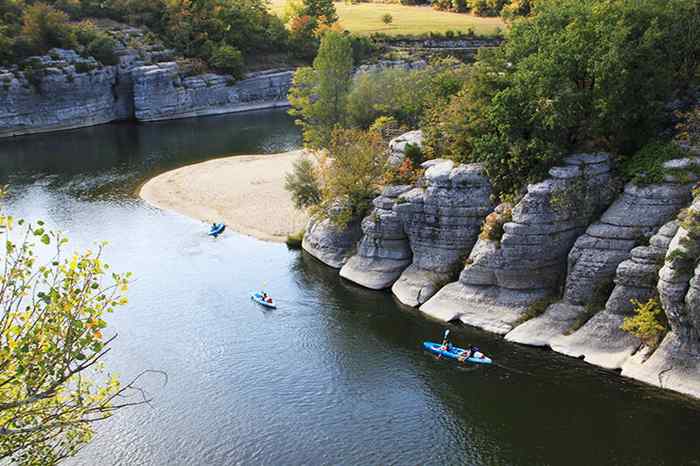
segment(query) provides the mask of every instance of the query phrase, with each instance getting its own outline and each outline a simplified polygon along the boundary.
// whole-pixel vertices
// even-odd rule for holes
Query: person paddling
[[[444,333],[443,338],[441,345],[441,349],[446,351],[450,351],[452,346],[451,342],[449,340],[449,336],[450,330],[446,329]]]

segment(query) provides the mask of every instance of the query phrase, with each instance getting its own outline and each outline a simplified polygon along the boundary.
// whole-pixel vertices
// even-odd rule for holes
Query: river
[[[107,364],[126,381],[145,368],[168,372],[167,385],[156,375],[143,382],[153,400],[151,405],[127,409],[98,426],[96,438],[69,465],[265,465],[376,464],[427,465],[486,464],[490,465],[569,464],[700,464],[700,448],[695,444],[700,428],[700,403],[545,350],[514,345],[487,333],[467,328],[453,330],[455,344],[476,343],[499,363],[499,367],[461,368],[423,353],[420,342],[441,337],[442,326],[396,304],[390,293],[367,291],[341,280],[335,272],[299,251],[227,232],[216,241],[206,236],[206,224],[148,206],[135,194],[141,183],[159,172],[222,155],[281,152],[299,146],[299,133],[285,112],[276,111],[176,121],[149,125],[118,124],[0,141],[0,184],[10,184],[10,195],[4,202],[7,211],[31,219],[41,218],[70,235],[72,248],[88,248],[98,240],[109,240],[105,259],[116,269],[135,273],[128,304],[109,318],[110,328],[119,334]],[[248,293],[263,286],[279,299],[279,310],[269,311],[251,304]]]

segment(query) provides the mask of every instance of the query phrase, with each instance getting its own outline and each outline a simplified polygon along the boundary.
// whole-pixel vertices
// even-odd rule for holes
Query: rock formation
[[[390,287],[406,267],[410,264],[412,255],[407,237],[400,218],[394,209],[396,203],[399,196],[410,190],[412,186],[390,186],[384,189],[383,193],[373,201],[374,209],[362,222],[362,238],[357,247],[357,253],[349,259],[339,272],[342,277],[368,288],[375,289],[384,289]]]
[[[667,317],[670,329],[658,348],[649,356],[647,351],[643,351],[631,358],[623,365],[622,374],[633,378],[695,396],[700,398],[700,263],[700,198],[696,198],[670,244],[664,265],[659,275],[658,290],[660,300]]]
[[[410,244],[413,256],[412,264],[393,285],[392,291],[402,303],[415,307],[421,305],[431,297],[446,283],[455,277],[475,243],[484,218],[493,208],[490,198],[492,193],[491,186],[480,165],[455,165],[450,161],[430,161],[424,176],[424,187],[416,188],[402,195],[393,209],[399,215]]]
[[[312,256],[329,266],[337,269],[341,268],[355,251],[356,246],[361,236],[362,232],[359,221],[352,221],[345,228],[341,228],[333,224],[329,218],[312,218],[307,225],[302,243],[302,248]]]
[[[630,252],[635,245],[645,241],[648,236],[674,217],[680,209],[688,203],[692,185],[687,174],[681,181],[669,175],[663,183],[641,187],[629,182],[623,193],[609,209],[578,238],[568,257],[568,271],[563,301],[549,308],[544,314],[521,325],[506,336],[508,340],[531,345],[548,345],[558,352],[575,357],[584,357],[586,361],[608,368],[618,369],[639,346],[639,340],[619,329],[622,322],[632,311],[631,299],[647,300],[653,296],[658,269],[676,227],[675,222],[668,223],[652,238],[648,247],[639,247]],[[694,163],[694,159],[668,161],[665,168],[669,169]],[[614,280],[616,286],[611,296],[610,290]]]
[[[133,73],[134,87],[135,117],[140,121],[153,121],[246,111],[266,108],[285,107],[289,105],[287,95],[293,75],[293,71],[274,71],[249,75],[246,79],[234,83],[232,78],[226,75],[206,74],[189,77],[182,77],[178,66],[174,61],[136,68]]]
[[[420,308],[425,314],[444,321],[458,320],[499,334],[506,334],[526,312],[528,307],[539,299],[556,294],[565,273],[567,256],[576,239],[600,210],[609,204],[611,196],[609,158],[607,154],[575,154],[566,158],[563,166],[550,169],[550,178],[540,183],[528,186],[527,193],[514,209],[512,222],[505,223],[502,240],[479,239],[471,253],[457,283],[448,284]]]

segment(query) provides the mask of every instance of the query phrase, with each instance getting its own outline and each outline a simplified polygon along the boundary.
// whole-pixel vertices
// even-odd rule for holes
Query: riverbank
[[[289,234],[298,232],[304,227],[308,219],[307,215],[294,207],[289,194],[284,188],[284,177],[292,168],[293,161],[302,154],[301,150],[277,154],[227,157],[187,166],[163,173],[145,183],[140,190],[139,196],[150,204],[161,209],[174,211],[205,222],[224,221],[229,229],[266,241],[283,242]]]

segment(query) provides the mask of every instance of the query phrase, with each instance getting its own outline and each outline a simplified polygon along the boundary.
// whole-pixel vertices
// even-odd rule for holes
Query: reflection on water
[[[44,218],[70,234],[73,247],[89,247],[97,238],[111,241],[106,256],[115,269],[133,271],[136,279],[129,294],[130,304],[111,317],[110,325],[119,335],[108,364],[125,379],[148,367],[167,371],[170,380],[164,388],[157,377],[144,383],[155,399],[152,407],[129,409],[100,426],[95,442],[69,463],[82,465],[375,464],[691,464],[699,458],[694,440],[700,430],[699,404],[549,352],[510,344],[498,337],[471,329],[454,330],[456,344],[476,343],[493,355],[500,367],[459,368],[447,361],[438,361],[420,350],[422,340],[439,338],[443,327],[397,305],[390,293],[374,292],[353,286],[308,255],[231,233],[214,240],[206,236],[205,224],[151,208],[134,197],[134,188],[153,174],[214,155],[281,151],[298,145],[298,133],[283,112],[266,113],[184,121],[145,126],[117,125],[0,142],[0,182],[12,182],[9,211],[32,218]],[[252,304],[248,292],[266,287],[280,301],[274,312]]]

